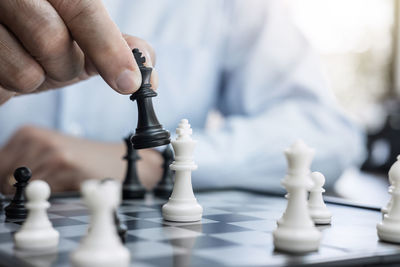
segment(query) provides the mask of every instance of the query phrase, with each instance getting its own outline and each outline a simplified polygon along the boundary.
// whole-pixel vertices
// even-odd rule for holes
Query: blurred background
[[[287,0],[286,3],[291,12],[295,22],[321,56],[323,67],[332,89],[344,111],[365,128],[368,135],[368,143],[369,155],[364,164],[361,173],[357,170],[350,170],[343,175],[336,187],[337,193],[346,197],[366,200],[381,196],[381,190],[387,191],[387,172],[400,152],[400,106],[399,102],[400,88],[400,33],[399,17],[400,13],[399,0]],[[365,192],[371,190],[371,195]]]

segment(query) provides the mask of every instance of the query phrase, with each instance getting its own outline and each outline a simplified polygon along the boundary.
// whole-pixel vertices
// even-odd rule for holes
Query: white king
[[[171,142],[175,153],[175,161],[170,166],[171,170],[175,170],[175,179],[173,191],[169,200],[162,208],[162,212],[164,220],[179,222],[184,222],[197,221],[201,220],[203,210],[201,206],[198,204],[193,192],[191,177],[191,172],[197,169],[197,165],[193,162],[193,154],[196,143],[197,142],[191,139],[192,130],[187,119],[182,119],[176,130],[177,137],[176,140]]]

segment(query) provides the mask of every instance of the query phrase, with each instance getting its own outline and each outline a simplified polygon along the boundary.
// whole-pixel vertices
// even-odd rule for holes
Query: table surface
[[[196,197],[204,209],[202,222],[178,223],[163,221],[161,214],[161,207],[166,201],[149,196],[144,200],[136,200],[124,201],[119,210],[120,216],[128,227],[126,247],[131,251],[131,266],[142,267],[167,266],[273,266],[326,264],[331,266],[370,264],[381,265],[385,263],[400,262],[400,245],[379,242],[376,233],[376,225],[381,219],[381,213],[372,207],[367,208],[351,206],[346,203],[337,204],[327,203],[333,215],[332,225],[318,227],[323,236],[319,251],[301,255],[291,255],[273,250],[272,232],[276,227],[276,220],[280,218],[287,202],[284,198],[271,195],[264,195],[241,191],[217,191],[197,193]],[[70,266],[69,258],[71,251],[76,250],[81,239],[87,231],[89,218],[87,209],[78,197],[54,198],[48,213],[53,225],[60,233],[60,244],[56,251],[36,253],[16,250],[13,244],[13,233],[20,228],[22,221],[16,220],[6,221],[4,214],[0,215],[0,266]]]

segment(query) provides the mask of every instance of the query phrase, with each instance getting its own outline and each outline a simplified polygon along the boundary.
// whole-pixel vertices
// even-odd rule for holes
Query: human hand
[[[32,179],[41,179],[48,182],[53,192],[68,191],[75,191],[79,189],[81,182],[87,179],[101,179],[109,177],[122,181],[125,175],[127,164],[122,158],[126,152],[125,144],[121,143],[109,143],[92,141],[62,134],[51,130],[30,126],[25,126],[17,131],[4,146],[0,150],[0,183],[1,191],[7,194],[12,193],[15,181],[12,177],[12,174],[17,167],[26,166],[30,168],[33,174]],[[155,186],[162,174],[162,157],[160,153],[151,149],[139,150],[140,159],[137,163],[138,175],[143,185],[149,189]]]
[[[135,47],[140,48],[147,60],[147,64],[153,67],[155,59],[154,51],[150,45],[139,38],[121,34],[118,28],[111,19],[101,1],[102,0],[70,0],[66,1],[58,0],[2,0],[0,4],[0,105],[15,95],[30,93],[61,87],[78,82],[98,73],[115,90],[123,94],[130,94],[137,90],[141,83],[141,75],[131,51]],[[151,76],[153,88],[157,88],[157,74]]]

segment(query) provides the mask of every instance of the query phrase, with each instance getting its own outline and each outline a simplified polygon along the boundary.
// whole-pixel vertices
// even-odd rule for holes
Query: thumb
[[[116,25],[111,19],[101,0],[48,0],[63,19],[73,38],[93,64],[97,71],[108,84],[115,90],[123,94],[130,94],[136,91],[139,87],[141,83],[141,77],[140,72],[130,49]]]

